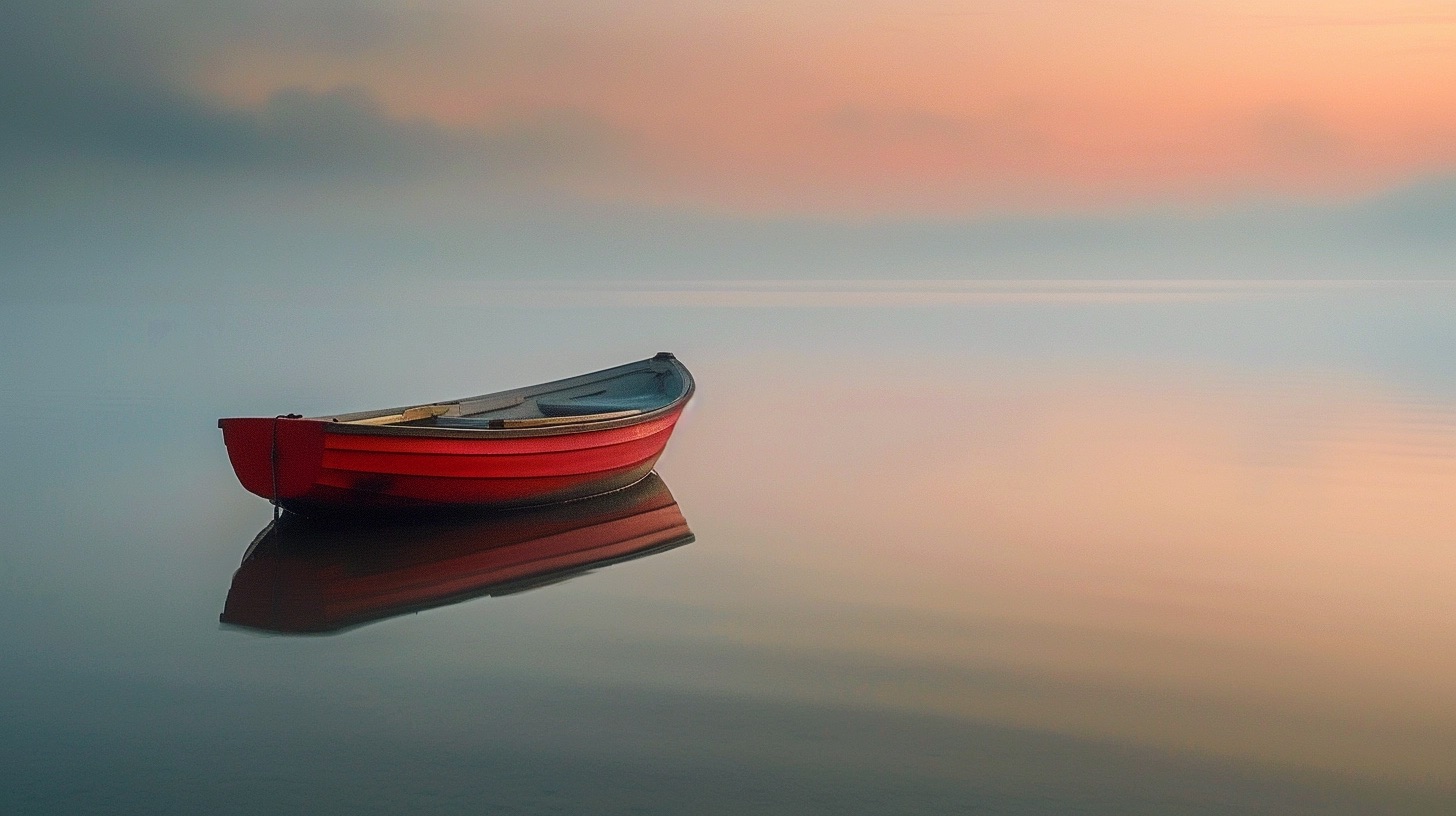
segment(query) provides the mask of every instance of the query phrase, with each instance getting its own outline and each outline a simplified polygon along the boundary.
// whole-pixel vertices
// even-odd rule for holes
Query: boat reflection
[[[535,508],[466,517],[374,520],[366,524],[284,516],[261,531],[236,572],[220,619],[225,624],[276,633],[332,633],[387,618],[479,597],[512,594],[564,581],[604,566],[665,551],[691,542],[694,537],[666,484],[654,473],[631,487],[593,498]]]

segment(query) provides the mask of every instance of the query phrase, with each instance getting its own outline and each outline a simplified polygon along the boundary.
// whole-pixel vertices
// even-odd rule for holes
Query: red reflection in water
[[[221,620],[225,623],[282,633],[331,632],[385,618],[485,595],[504,595],[563,581],[600,567],[688,544],[693,537],[673,497],[655,473],[635,485],[607,495],[532,509],[469,517],[383,520],[351,524],[286,517],[261,532],[233,579]]]

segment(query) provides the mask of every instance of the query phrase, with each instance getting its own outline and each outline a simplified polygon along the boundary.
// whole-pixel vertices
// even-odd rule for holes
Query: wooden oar
[[[612,412],[555,417],[506,418],[489,420],[488,428],[497,429],[524,428],[594,422],[627,417],[642,414],[642,410],[632,409]]]
[[[445,405],[431,405],[409,408],[400,413],[349,421],[349,424],[374,425],[383,425],[409,422],[443,415],[452,407]]]

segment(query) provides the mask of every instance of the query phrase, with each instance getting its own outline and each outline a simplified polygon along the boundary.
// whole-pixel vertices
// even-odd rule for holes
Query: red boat
[[[653,358],[559,381],[444,402],[312,418],[294,416],[219,419],[232,468],[245,488],[282,508],[304,514],[334,510],[522,506],[580,498],[628,486],[650,473],[695,388],[690,373],[671,353],[660,353]]]
[[[654,473],[631,487],[584,500],[503,512],[351,524],[287,515],[269,525],[255,540],[236,572],[220,620],[226,624],[280,633],[325,633],[486,595],[499,596],[559,583],[601,567],[661,552],[692,542],[693,536],[673,496]]]

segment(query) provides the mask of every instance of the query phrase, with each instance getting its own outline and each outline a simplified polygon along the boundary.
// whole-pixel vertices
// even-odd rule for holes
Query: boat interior
[[[406,407],[324,417],[320,419],[355,425],[472,430],[540,427],[622,419],[668,407],[689,392],[693,383],[685,368],[667,353],[646,360],[559,381],[461,399]]]

